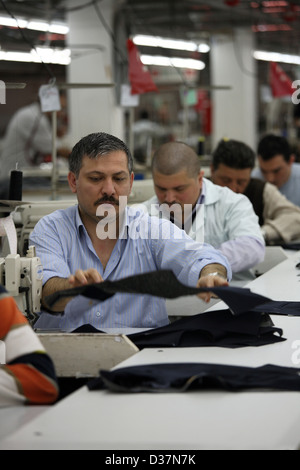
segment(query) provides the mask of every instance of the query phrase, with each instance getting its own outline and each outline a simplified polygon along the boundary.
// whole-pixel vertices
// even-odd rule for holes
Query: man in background
[[[42,112],[39,100],[18,110],[11,119],[8,124],[4,138],[1,146],[0,159],[0,199],[8,199],[8,191],[10,175],[11,171],[16,169],[20,170],[30,167],[37,167],[44,162],[51,161],[52,155],[52,126],[51,119],[52,113]],[[61,91],[60,96],[61,111],[57,111],[57,138],[63,137],[67,131],[67,102],[65,93]],[[68,158],[71,150],[67,147],[57,145],[57,152],[58,157]],[[31,179],[27,181],[29,186],[37,183],[37,179]],[[22,186],[26,188],[26,180]]]
[[[260,229],[257,217],[250,202],[245,196],[236,194],[227,188],[221,188],[202,176],[204,172],[200,169],[200,161],[195,151],[189,146],[181,142],[171,142],[163,145],[155,152],[152,163],[152,174],[156,196],[142,204],[151,215],[158,215],[171,219],[174,224],[183,228],[189,236],[198,241],[211,244],[226,256],[231,266],[234,275],[232,280],[240,280],[251,277],[249,269],[264,259],[265,245]]]
[[[262,138],[258,144],[257,153],[259,168],[255,168],[252,173],[252,177],[261,179],[275,185],[284,196],[293,203],[300,207],[300,163],[295,163],[295,157],[286,138],[271,134]]]
[[[234,140],[221,140],[213,153],[211,168],[211,177],[213,182],[221,186],[226,186],[236,193],[241,193],[247,196],[253,205],[256,214],[257,214],[263,235],[267,244],[273,244],[279,242],[283,242],[287,243],[293,240],[300,239],[300,208],[288,200],[273,184],[251,177],[251,173],[255,163],[255,153],[248,145],[242,142]]]

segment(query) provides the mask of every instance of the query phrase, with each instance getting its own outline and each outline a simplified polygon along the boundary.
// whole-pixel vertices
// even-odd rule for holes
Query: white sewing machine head
[[[0,283],[5,287],[9,294],[15,298],[19,308],[31,323],[36,317],[36,316],[41,309],[41,298],[42,288],[43,270],[41,262],[39,258],[35,256],[35,247],[31,246],[28,250],[26,256],[22,257],[18,254],[9,254],[4,258],[0,258]]]

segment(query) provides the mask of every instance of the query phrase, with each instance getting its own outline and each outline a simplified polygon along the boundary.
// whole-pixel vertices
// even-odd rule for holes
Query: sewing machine
[[[27,251],[26,256],[22,257],[18,254],[9,254],[4,258],[0,258],[0,282],[6,289],[11,296],[13,296],[19,308],[31,323],[35,319],[36,315],[40,310],[41,304],[41,299],[43,272],[43,268],[40,259],[36,256],[35,247],[31,246]]]

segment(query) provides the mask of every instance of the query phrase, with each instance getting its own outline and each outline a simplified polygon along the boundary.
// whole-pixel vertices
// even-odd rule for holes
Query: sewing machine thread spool
[[[20,201],[22,200],[22,177],[23,173],[20,171],[16,170],[12,170],[10,175],[9,196],[9,200]]]

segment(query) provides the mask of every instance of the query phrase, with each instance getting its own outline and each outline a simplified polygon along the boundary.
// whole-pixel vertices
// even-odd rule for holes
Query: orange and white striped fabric
[[[14,406],[20,404],[39,404],[44,405],[54,403],[58,397],[58,386],[53,363],[51,359],[47,354],[38,337],[32,329],[24,315],[20,312],[14,299],[8,294],[4,288],[0,284],[0,341],[4,341],[6,353],[6,364],[0,364],[0,407],[7,406]]]

